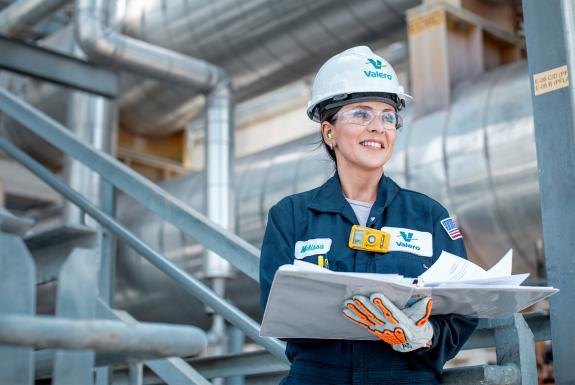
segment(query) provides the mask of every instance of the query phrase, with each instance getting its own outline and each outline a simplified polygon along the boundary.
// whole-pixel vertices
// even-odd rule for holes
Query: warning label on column
[[[559,89],[564,88],[569,86],[569,79],[568,70],[566,65],[546,71],[538,73],[533,75],[534,85],[534,93],[536,96],[550,92]]]
[[[436,27],[441,26],[444,22],[444,12],[440,10],[437,10],[430,13],[408,20],[408,35],[415,35]]]

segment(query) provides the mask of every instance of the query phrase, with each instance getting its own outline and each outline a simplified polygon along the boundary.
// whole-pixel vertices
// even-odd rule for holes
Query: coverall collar
[[[329,180],[319,188],[312,200],[309,204],[307,208],[322,212],[327,212],[340,213],[353,223],[357,223],[357,219],[353,210],[345,198],[341,186],[337,171]],[[395,198],[400,188],[390,179],[383,175],[379,183],[376,200],[371,210],[371,215],[379,217],[383,211],[391,202]]]

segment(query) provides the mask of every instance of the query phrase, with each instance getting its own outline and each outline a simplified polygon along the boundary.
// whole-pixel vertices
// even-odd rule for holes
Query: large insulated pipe
[[[461,85],[454,91],[451,108],[414,121],[407,115],[405,129],[399,133],[391,162],[385,166],[385,172],[403,187],[423,192],[445,204],[460,223],[466,244],[475,261],[488,268],[510,248],[514,248],[514,271],[539,275],[542,258],[540,253],[541,225],[529,79],[525,63],[517,63],[496,70]],[[317,145],[320,136],[316,134],[237,160],[236,168],[236,228],[238,235],[257,246],[261,244],[269,208],[284,196],[319,186],[335,168]],[[178,321],[191,320],[205,328],[207,318],[197,313],[201,306],[164,279],[129,250],[121,250],[118,258],[119,290],[117,303],[139,318],[147,320]],[[200,273],[202,247],[183,235],[174,227],[145,214],[134,203],[119,200],[119,215],[122,221],[151,245],[192,274]],[[259,317],[257,285],[238,273],[238,277],[229,281],[228,290],[232,302],[254,317]],[[202,209],[204,180],[201,174],[195,173],[162,186],[195,208]]]
[[[0,12],[0,34],[10,37],[22,37],[33,30],[34,26],[45,18],[53,13],[71,1],[72,0],[20,0],[11,4]]]
[[[126,0],[123,19],[125,34],[218,64],[229,73],[233,80],[237,100],[244,100],[271,90],[308,75],[330,56],[351,46],[377,42],[380,47],[384,38],[389,42],[405,39],[405,11],[421,3],[421,0],[308,0],[293,1],[271,0],[222,0],[214,1],[194,0],[148,1]],[[121,101],[121,122],[126,128],[145,135],[165,135],[181,129],[199,111],[192,101],[194,92],[132,77],[125,77],[125,93]]]
[[[225,80],[226,75],[220,68],[205,61],[189,56],[120,34],[109,26],[109,16],[112,2],[104,0],[76,0],[76,9],[75,31],[79,44],[90,59],[104,64],[115,65],[124,70],[131,71],[159,80],[190,87],[196,91],[205,92],[215,87],[220,81]]]

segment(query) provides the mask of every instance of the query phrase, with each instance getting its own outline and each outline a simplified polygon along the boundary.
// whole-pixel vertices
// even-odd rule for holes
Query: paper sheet
[[[426,285],[436,283],[477,279],[484,278],[485,270],[469,261],[447,252],[443,251],[438,259],[428,270],[418,277],[419,282]]]
[[[524,274],[512,275],[512,259],[513,253],[511,248],[491,269],[486,271],[480,267],[469,261],[447,252],[443,251],[437,261],[424,273],[418,278],[419,286],[432,286],[434,287],[448,285],[455,283],[469,283],[487,285],[520,285],[527,278],[529,274]]]

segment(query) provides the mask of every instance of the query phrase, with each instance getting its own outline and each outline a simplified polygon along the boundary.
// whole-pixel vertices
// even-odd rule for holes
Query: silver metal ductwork
[[[20,37],[32,31],[34,26],[52,13],[56,11],[67,3],[71,2],[71,0],[26,0],[15,2],[0,12],[0,34],[11,37]]]
[[[422,2],[415,0],[320,0],[288,1],[246,0],[240,1],[224,0],[209,2],[197,0],[149,1],[125,0],[124,29],[126,34],[218,64],[232,76],[237,101],[243,100],[273,89],[309,74],[328,57],[350,46],[372,42],[377,39],[403,40],[405,31],[404,11]],[[121,123],[130,129],[146,135],[163,135],[182,128],[198,111],[190,101],[195,96],[193,92],[148,81],[144,82],[127,76],[125,80],[125,96],[121,101]]]
[[[514,248],[514,269],[519,272],[529,272],[535,276],[539,273],[541,228],[535,147],[529,83],[526,64],[522,62],[501,68],[461,85],[455,90],[451,108],[425,117],[414,122],[407,116],[404,131],[399,134],[392,160],[386,167],[386,173],[403,187],[426,193],[444,203],[460,223],[466,244],[473,258],[485,267],[489,267],[510,248]],[[269,208],[284,196],[319,186],[335,168],[318,146],[320,133],[240,159],[236,164],[237,198],[236,230],[239,236],[260,247]],[[126,308],[133,314],[146,320],[182,321],[207,325],[207,319],[197,315],[201,305],[179,290],[130,250],[124,249],[118,259],[121,280],[117,304]],[[130,202],[119,201],[121,219],[137,234],[191,273],[200,273],[202,248],[171,226],[157,220],[151,215],[142,217],[141,211]],[[239,274],[228,286],[229,296],[234,303],[255,317],[259,317],[257,285]],[[203,207],[202,187],[204,182],[200,174],[193,174],[165,185],[166,189],[200,211]]]
[[[372,43],[383,38],[389,41],[404,40],[405,26],[404,12],[421,0],[331,0],[279,1],[247,0],[239,2],[227,0],[208,2],[198,0],[148,1],[123,0],[118,2],[112,19],[123,24],[123,32],[136,38],[213,63],[223,68],[232,78],[236,101],[245,99],[279,87],[309,74],[327,58],[337,52],[354,45]],[[120,99],[120,126],[138,133],[154,136],[168,135],[181,129],[201,111],[202,104],[197,91],[123,73],[122,78],[123,90]],[[138,43],[134,43],[130,56],[120,48],[112,52],[109,45],[102,44],[117,39],[117,35],[104,35],[97,22],[104,16],[95,12],[84,12],[80,24],[85,26],[82,35],[86,41],[94,40],[91,49],[87,44],[84,48],[109,52],[119,58],[135,59],[142,53]],[[65,115],[62,90],[27,80],[20,86],[26,88],[25,96],[37,106],[63,123]],[[22,129],[11,121],[7,121],[4,129],[10,137],[22,136]],[[26,145],[38,159],[46,158],[46,145]],[[55,154],[50,156],[50,163],[60,164],[61,160]],[[149,57],[150,64],[159,63],[157,58]],[[46,42],[49,47],[57,48],[56,43]],[[82,10],[95,9],[89,3]],[[17,92],[9,83],[6,88]],[[90,19],[88,15],[94,15],[98,20]],[[116,47],[123,47],[125,39]]]
[[[111,26],[118,11],[114,6],[115,2],[104,0],[77,0],[75,30],[78,42],[89,58],[98,62],[119,67],[124,70],[133,71],[149,77],[171,83],[190,87],[196,92],[205,92],[211,90],[221,81],[225,80],[226,74],[217,67],[205,61],[129,37],[123,35],[115,31],[115,26]]]

